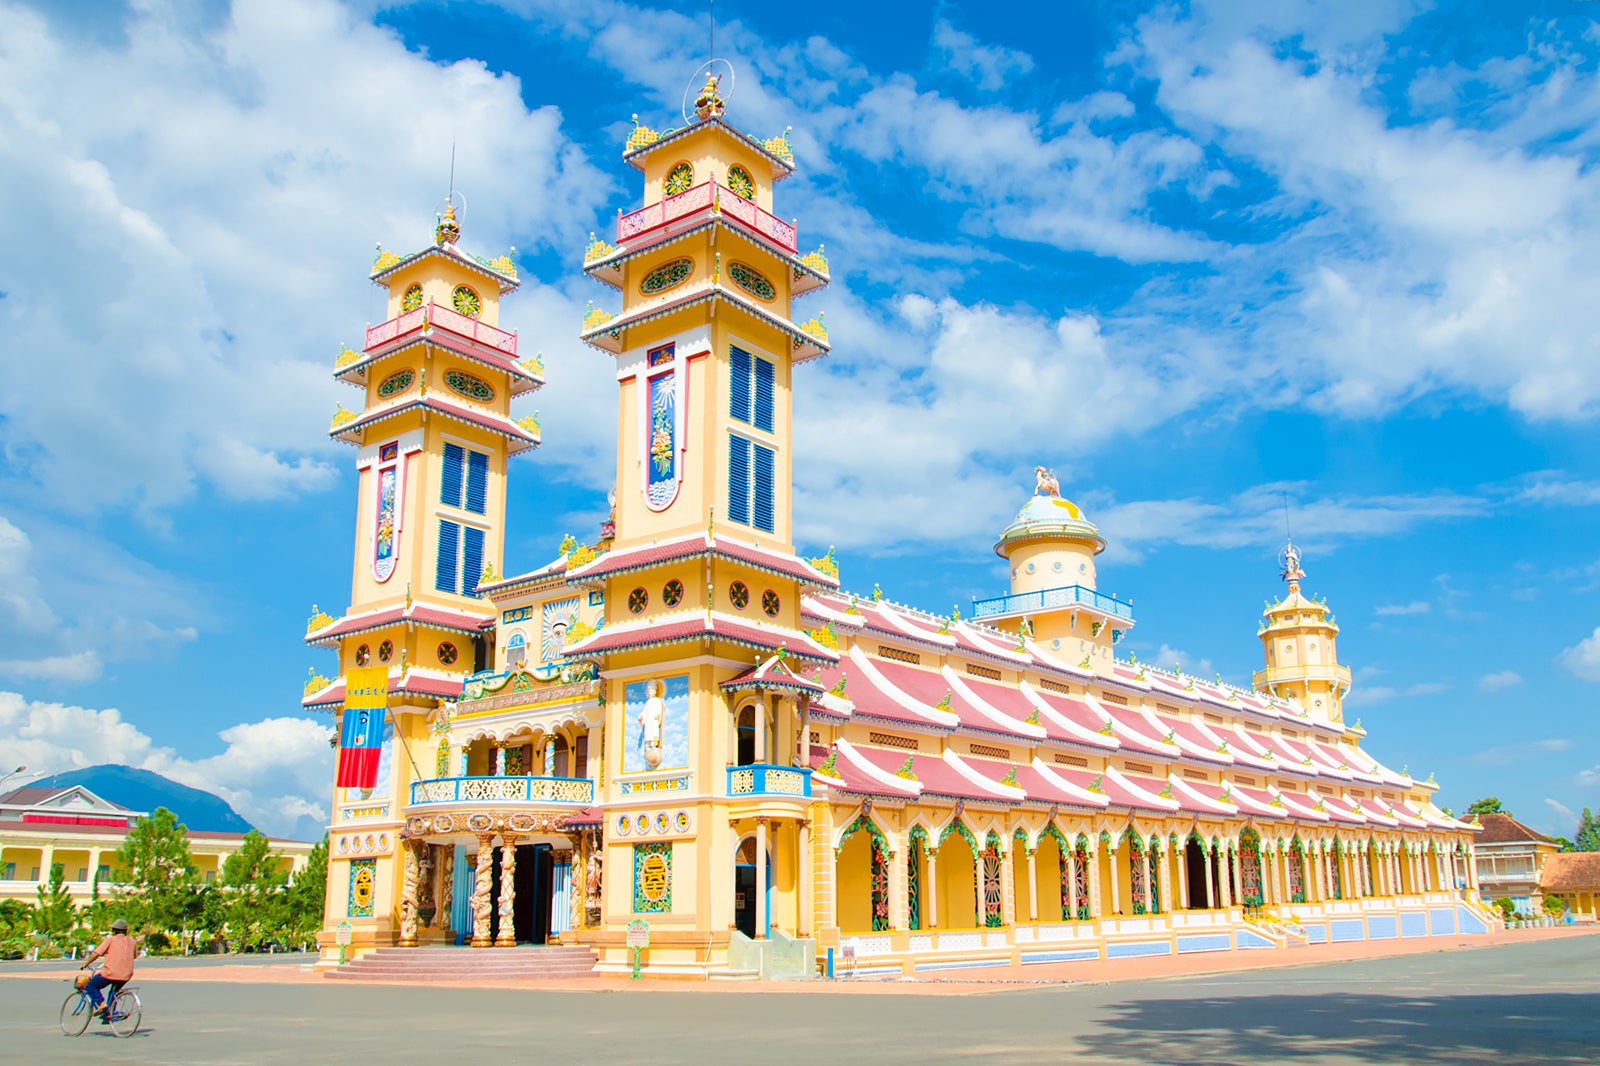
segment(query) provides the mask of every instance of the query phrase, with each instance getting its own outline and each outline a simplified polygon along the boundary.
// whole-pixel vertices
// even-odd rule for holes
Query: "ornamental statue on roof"
[[[1305,576],[1301,567],[1302,556],[1300,551],[1290,540],[1280,553],[1279,558],[1282,579],[1289,583],[1292,590]]]
[[[1052,472],[1041,466],[1035,466],[1035,472],[1036,484],[1035,489],[1037,495],[1060,497],[1060,489],[1058,481]]]
[[[436,226],[435,237],[435,244],[441,247],[453,247],[459,238],[461,233],[453,202],[447,202],[444,213],[440,216]]]
[[[725,103],[719,92],[721,76],[712,74],[708,69],[705,82],[695,102],[695,112],[698,119],[703,120],[722,116],[725,109]]]

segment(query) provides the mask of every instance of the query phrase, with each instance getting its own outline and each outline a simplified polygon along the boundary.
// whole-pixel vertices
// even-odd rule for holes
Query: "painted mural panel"
[[[347,912],[349,917],[371,917],[374,913],[376,859],[356,859],[350,861],[350,874]]]
[[[686,768],[688,763],[688,675],[629,683],[625,689],[625,709],[627,736],[623,773],[634,773]]]
[[[633,910],[637,913],[663,913],[671,911],[671,870],[672,848],[669,842],[634,844],[634,891]]]
[[[577,620],[579,601],[577,597],[544,603],[542,610],[542,661],[548,663],[561,657],[561,650],[566,640],[566,633]]]

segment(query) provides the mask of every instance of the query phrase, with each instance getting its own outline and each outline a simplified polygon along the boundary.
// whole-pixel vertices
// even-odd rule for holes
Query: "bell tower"
[[[1351,671],[1337,662],[1336,639],[1339,629],[1325,603],[1310,599],[1300,592],[1304,575],[1300,550],[1290,541],[1280,554],[1282,578],[1289,585],[1286,597],[1266,607],[1258,634],[1263,643],[1266,667],[1252,675],[1255,689],[1298,702],[1312,717],[1334,723],[1342,723],[1342,701],[1351,688]]]

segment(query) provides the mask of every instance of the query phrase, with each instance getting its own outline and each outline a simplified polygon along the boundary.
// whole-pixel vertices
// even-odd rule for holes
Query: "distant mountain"
[[[244,833],[254,828],[226,802],[214,794],[184,785],[151,771],[120,765],[106,764],[66,772],[28,782],[30,787],[64,787],[80,785],[105,799],[147,814],[162,806],[172,811],[190,831]]]

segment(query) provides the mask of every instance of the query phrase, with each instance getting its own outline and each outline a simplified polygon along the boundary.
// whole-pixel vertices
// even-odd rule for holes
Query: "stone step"
[[[495,949],[474,949],[466,947],[381,948],[329,973],[329,977],[340,980],[411,981],[444,983],[467,980],[579,980],[591,976],[599,958],[592,950],[579,944]]]

